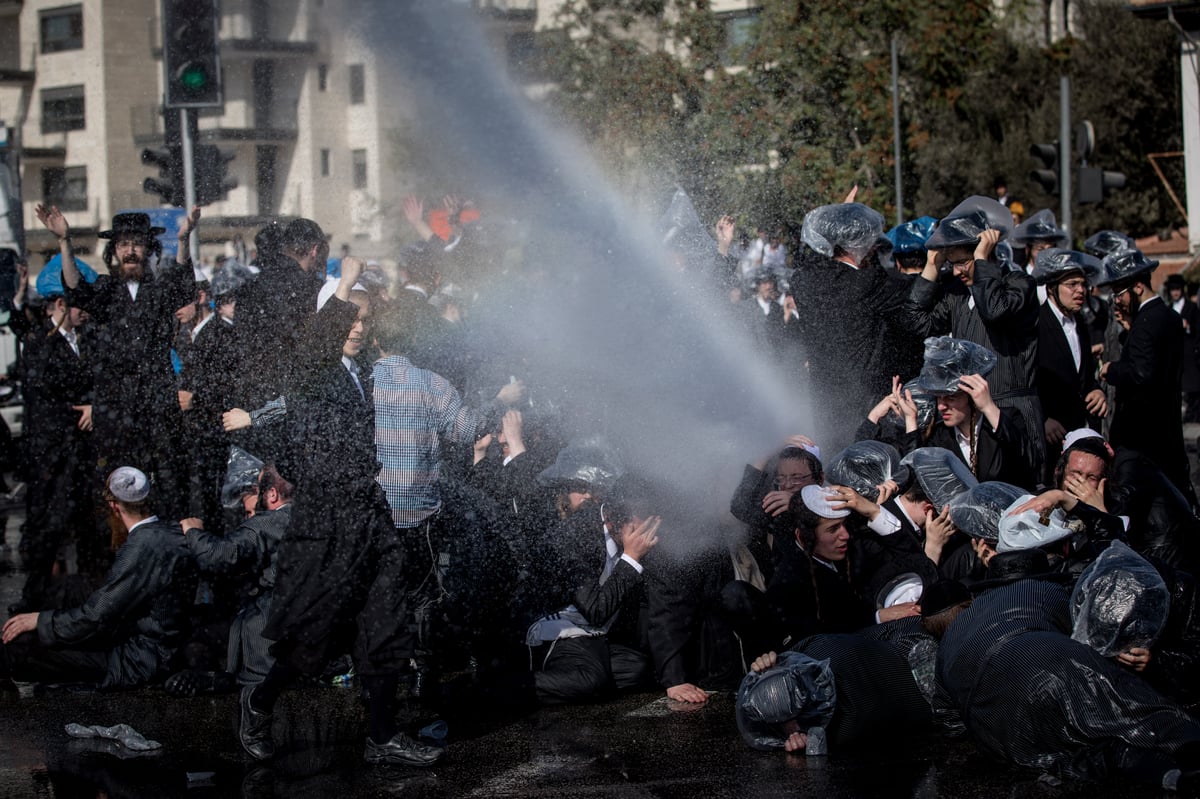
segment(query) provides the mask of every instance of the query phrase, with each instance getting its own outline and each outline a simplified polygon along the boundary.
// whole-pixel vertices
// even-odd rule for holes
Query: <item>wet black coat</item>
[[[147,684],[166,675],[176,649],[186,638],[188,612],[194,599],[197,583],[197,570],[178,523],[154,521],[135,528],[118,551],[112,567],[104,583],[80,607],[67,610],[43,611],[38,618],[37,632],[40,644],[50,647],[95,649],[110,644],[107,675],[101,685],[106,688],[130,687]]]
[[[1152,561],[1167,585],[1170,596],[1170,606],[1165,628],[1152,648],[1152,656],[1144,674],[1146,679],[1158,690],[1186,707],[1195,715],[1200,711],[1200,686],[1194,676],[1200,672],[1200,596],[1195,578],[1189,573]]]
[[[985,418],[979,429],[980,433],[976,446],[974,474],[979,481],[1002,481],[1033,490],[1037,482],[1033,464],[1032,445],[1016,411],[1011,408],[1001,408],[999,424],[994,431]],[[941,447],[950,451],[970,469],[972,465],[967,461],[958,445],[955,431],[938,420],[933,427],[927,445]]]
[[[1110,512],[1130,519],[1127,536],[1130,546],[1140,554],[1158,559],[1175,568],[1181,568],[1194,574],[1200,570],[1200,523],[1184,496],[1156,464],[1138,451],[1117,447],[1106,486],[1106,503]]]
[[[909,573],[918,574],[926,587],[939,580],[938,565],[927,557],[924,550],[924,532],[910,523],[901,510],[896,499],[890,499],[882,506],[900,521],[900,529],[888,536],[881,536],[868,529],[856,531],[854,539],[855,564],[864,597],[878,608],[882,589],[890,582],[901,575]],[[945,549],[947,554],[955,547],[948,543]]]
[[[1041,305],[1038,327],[1038,352],[1037,389],[1045,417],[1059,421],[1068,432],[1088,425],[1088,417],[1084,397],[1097,388],[1094,357],[1091,352],[1091,336],[1087,325],[1080,319],[1076,319],[1076,329],[1080,341],[1081,359],[1079,369],[1075,367],[1065,332],[1050,307],[1051,299]]]
[[[836,570],[812,560],[794,540],[782,546],[782,558],[767,588],[766,595],[778,621],[781,639],[790,636],[793,640],[820,633],[852,632],[875,622],[872,606],[853,589],[841,566]]]
[[[26,404],[22,424],[22,440],[29,463],[35,467],[59,460],[63,451],[78,447],[86,435],[77,429],[81,413],[72,406],[90,404],[92,380],[90,368],[82,355],[77,355],[63,336],[50,324],[35,330],[23,339],[22,362],[22,393]]]
[[[984,592],[950,625],[940,645],[937,667],[938,679],[955,703],[972,738],[985,752],[1016,765],[1078,778],[1100,779],[1107,775],[1114,746],[1122,744],[1135,750],[1150,750],[1169,755],[1186,742],[1200,742],[1200,723],[1164,698],[1140,678],[1070,637],[1069,588],[1040,580],[1023,580]]]
[[[1124,341],[1120,359],[1109,366],[1105,379],[1116,391],[1109,439],[1114,447],[1127,447],[1141,452],[1154,461],[1186,498],[1195,496],[1190,483],[1189,468],[1182,437],[1180,379],[1182,367],[1184,338],[1179,316],[1159,299],[1151,299],[1139,308]]]
[[[180,410],[170,350],[176,324],[175,311],[195,299],[195,285],[192,263],[181,264],[171,261],[155,276],[148,273],[139,286],[136,302],[123,282],[109,275],[101,275],[92,285],[81,280],[75,289],[66,288],[67,303],[89,313],[90,359],[94,389],[93,418],[95,447],[99,456],[108,458],[110,464],[138,466],[144,470],[163,468],[164,463],[175,456],[180,430]]]

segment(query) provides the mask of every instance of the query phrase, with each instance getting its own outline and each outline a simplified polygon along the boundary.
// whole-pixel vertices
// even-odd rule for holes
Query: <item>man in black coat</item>
[[[1071,637],[1070,589],[1049,581],[1023,580],[986,591],[950,623],[940,643],[936,674],[959,710],[970,735],[985,752],[1016,765],[1081,779],[1102,779],[1115,771],[1163,789],[1184,788],[1180,770],[1194,779],[1200,764],[1200,723],[1160,695],[1138,677]]]
[[[175,312],[195,299],[194,270],[188,252],[188,241],[201,216],[196,206],[180,227],[177,255],[155,275],[151,270],[151,259],[162,252],[157,237],[164,229],[152,227],[146,213],[117,214],[112,229],[97,234],[108,241],[103,256],[110,273],[89,284],[81,279],[71,246],[69,225],[58,208],[38,204],[36,211],[39,219],[59,240],[67,303],[89,313],[94,339],[92,366],[94,383],[93,420],[98,482],[102,482],[116,463],[136,466],[151,476],[159,488],[157,500],[178,519],[185,494],[183,483],[181,412],[170,351],[176,323]]]
[[[1187,296],[1186,287],[1182,275],[1175,273],[1167,277],[1163,285],[1167,293],[1166,300],[1171,308],[1180,316],[1184,332],[1184,351],[1181,386],[1186,402],[1184,422],[1200,422],[1200,341],[1200,308]]]
[[[1041,306],[1038,327],[1038,358],[1037,387],[1045,418],[1045,436],[1047,448],[1047,464],[1053,466],[1061,452],[1063,439],[1069,431],[1089,426],[1089,422],[1107,414],[1107,404],[1104,392],[1097,384],[1090,331],[1080,318],[1089,290],[1086,276],[1100,272],[1100,262],[1088,254],[1060,249],[1042,249],[1032,270],[1035,282],[1046,287],[1047,299]]]
[[[100,577],[109,565],[108,540],[97,533],[90,519],[94,509],[91,480],[94,458],[91,447],[91,375],[78,335],[84,314],[78,309],[69,307],[59,288],[59,294],[47,297],[48,320],[22,337],[22,392],[25,403],[22,436],[29,488],[27,525],[19,546],[27,575],[21,599],[13,612],[35,610],[44,606],[53,566],[60,546],[74,531],[78,536],[77,550],[82,573],[98,568]]]
[[[1112,287],[1114,308],[1129,325],[1119,360],[1102,363],[1100,377],[1117,390],[1109,440],[1116,447],[1127,447],[1141,452],[1154,461],[1194,506],[1196,501],[1190,477],[1190,468],[1183,444],[1180,385],[1184,344],[1184,336],[1180,319],[1151,289],[1150,274],[1159,263],[1148,259],[1138,250],[1126,250],[1110,256],[1104,260],[1105,272],[1097,284]]]
[[[105,688],[129,688],[147,684],[166,676],[173,655],[187,633],[187,616],[196,592],[197,570],[178,525],[161,521],[149,510],[150,483],[145,474],[128,466],[115,470],[107,482],[108,506],[128,531],[128,538],[118,551],[106,581],[79,608],[15,614],[4,624],[0,682],[13,678],[46,682],[90,682]]]

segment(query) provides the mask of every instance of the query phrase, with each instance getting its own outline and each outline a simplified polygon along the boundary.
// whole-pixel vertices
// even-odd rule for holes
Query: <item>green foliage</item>
[[[564,28],[552,61],[559,84],[554,106],[586,135],[618,183],[633,190],[682,184],[709,218],[734,209],[747,221],[796,225],[810,207],[840,200],[852,185],[860,186],[859,198],[890,216],[894,211],[890,39],[895,34],[901,44],[902,147],[907,215],[943,214],[969,194],[990,193],[994,176],[1003,174],[1030,211],[1058,205],[1028,180],[1030,143],[1058,138],[1058,73],[1065,68],[1073,79],[1073,117],[1094,122],[1098,145],[1090,165],[1126,172],[1130,186],[1096,207],[1076,209],[1077,231],[1112,226],[1139,234],[1165,226],[1179,216],[1146,160],[1146,153],[1180,149],[1177,41],[1167,24],[1140,21],[1111,0],[1083,0],[1077,5],[1080,36],[1044,49],[1037,42],[1040,25],[1022,19],[1023,11],[1040,12],[1041,4],[1011,3],[1003,20],[990,0],[863,0],[859,2],[762,0],[753,41],[731,54],[725,43],[725,21],[711,12],[707,0],[567,0],[560,21]]]

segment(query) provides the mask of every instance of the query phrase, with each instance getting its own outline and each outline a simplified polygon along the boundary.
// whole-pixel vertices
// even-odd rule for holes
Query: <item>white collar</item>
[[[1056,318],[1063,327],[1073,327],[1077,324],[1073,315],[1067,316],[1052,299],[1048,299],[1047,303]]]
[[[193,342],[200,332],[213,318],[218,314],[213,313],[205,317],[191,332],[191,338]]]
[[[982,425],[984,418],[983,414],[978,414],[975,422],[974,441],[978,442]],[[970,443],[968,437],[963,435],[958,427],[954,427],[954,431],[956,439],[960,446]]]
[[[158,517],[155,514],[136,523],[127,530],[130,535],[131,533],[138,528],[147,524],[158,521]]]

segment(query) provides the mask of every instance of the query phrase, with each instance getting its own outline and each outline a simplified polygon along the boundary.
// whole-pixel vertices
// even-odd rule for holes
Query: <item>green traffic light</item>
[[[178,75],[178,83],[186,90],[192,92],[200,91],[207,87],[210,81],[210,77],[207,70],[203,64],[197,63],[192,63],[186,65],[179,70]]]

